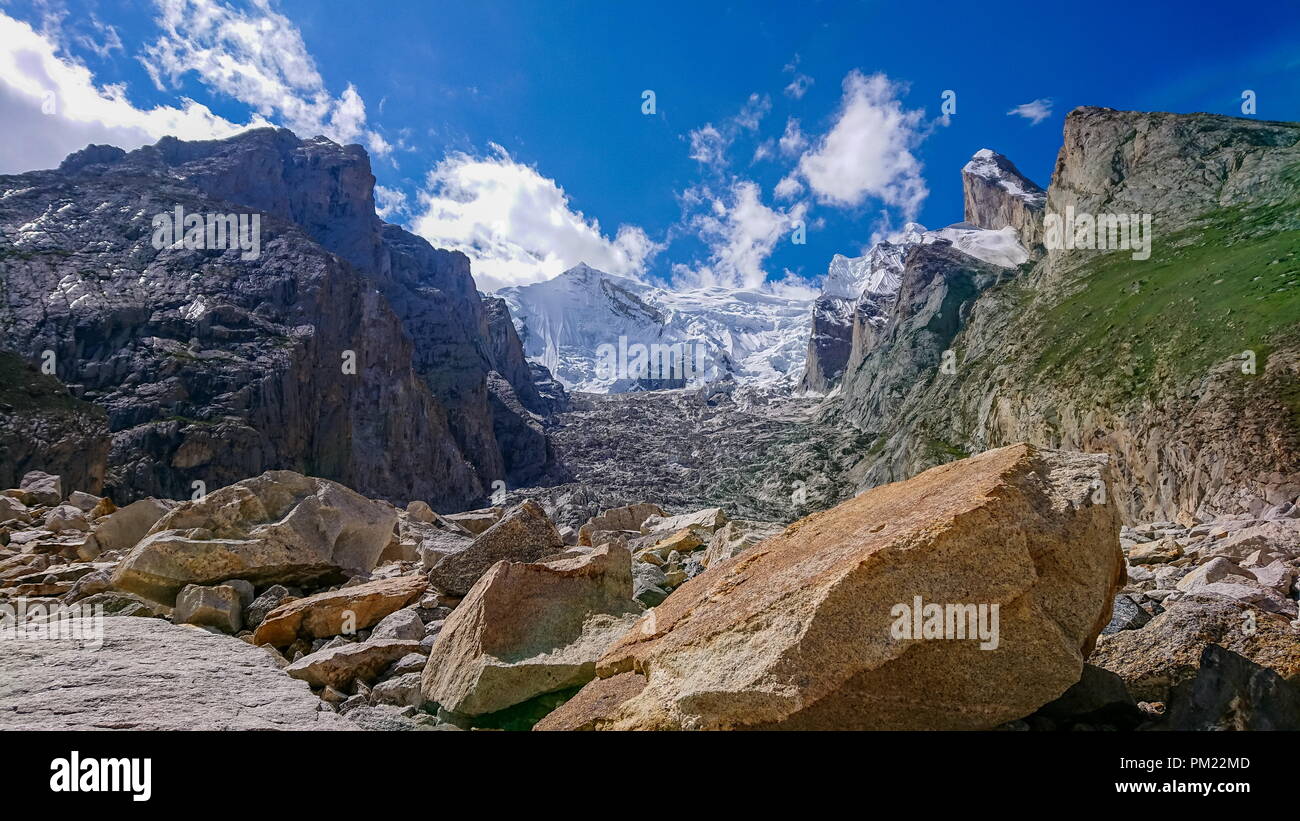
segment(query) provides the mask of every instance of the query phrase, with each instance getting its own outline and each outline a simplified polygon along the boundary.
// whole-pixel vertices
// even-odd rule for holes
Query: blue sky
[[[48,166],[90,140],[136,147],[169,132],[192,138],[221,136],[263,121],[368,146],[387,215],[439,244],[470,252],[481,288],[545,278],[581,260],[617,273],[674,283],[785,287],[822,276],[832,253],[855,254],[911,217],[933,229],[961,219],[960,166],[985,146],[1006,154],[1031,178],[1046,186],[1060,143],[1064,114],[1077,105],[1240,115],[1242,90],[1255,91],[1259,119],[1300,120],[1300,3],[1099,3],[696,2],[387,2],[362,12],[339,0],[166,0],[134,3],[0,1],[0,118],[10,133],[0,157],[3,173]],[[941,119],[943,91],[956,91],[956,113]],[[806,224],[807,244],[791,242],[796,219]],[[39,106],[45,90],[58,100],[53,115]],[[643,114],[644,90],[655,92],[655,113]],[[1034,118],[1007,113],[1027,103]]]

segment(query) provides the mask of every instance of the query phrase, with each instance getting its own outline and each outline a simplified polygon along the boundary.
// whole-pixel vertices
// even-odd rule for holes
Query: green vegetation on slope
[[[1177,386],[1246,351],[1253,351],[1261,372],[1268,352],[1281,342],[1300,337],[1300,231],[1293,227],[1297,206],[1293,205],[1224,209],[1207,215],[1198,226],[1161,238],[1157,224],[1151,259],[1135,261],[1126,250],[1104,253],[1074,274],[1074,292],[1036,315],[1029,340],[1038,353],[1034,369],[1039,378],[1053,379],[1072,374],[1106,398],[1120,400],[1155,394],[1170,383]],[[1269,230],[1289,222],[1287,230]]]

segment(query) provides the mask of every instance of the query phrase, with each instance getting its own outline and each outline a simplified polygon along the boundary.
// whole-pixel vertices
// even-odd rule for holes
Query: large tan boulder
[[[426,698],[453,712],[473,716],[498,711],[542,694],[580,685],[594,678],[596,661],[636,620],[644,608],[632,599],[631,557],[626,547],[605,545],[583,555],[540,563],[499,562],[489,570],[448,618],[431,649],[421,684]]]
[[[427,580],[422,576],[400,576],[375,581],[296,599],[277,607],[266,614],[254,633],[254,643],[285,647],[300,638],[309,639],[330,637],[365,629],[377,624],[387,616],[418,600],[427,588]]]
[[[1106,456],[1041,450],[1022,443],[931,469],[913,479],[872,489],[830,510],[802,519],[786,531],[704,571],[647,614],[606,653],[596,668],[600,677],[538,726],[549,729],[982,729],[1028,715],[1075,684],[1125,576],[1117,509],[1099,492]],[[955,631],[980,610],[975,638]]]
[[[666,516],[665,512],[657,505],[649,503],[638,503],[605,510],[590,519],[578,529],[578,545],[589,546],[603,544],[616,535],[639,532],[642,524],[651,516]]]
[[[185,502],[159,519],[144,539],[122,560],[114,579],[115,587],[169,604],[185,584],[211,585],[236,577],[258,584],[315,582],[371,570],[390,539],[397,516],[392,508],[372,501],[335,482],[286,471],[270,471],[207,494],[202,500]]]
[[[430,583],[441,592],[456,597],[463,596],[497,561],[533,562],[562,551],[564,546],[558,531],[541,506],[531,500],[526,500],[505,513],[499,521],[477,536],[461,545],[429,547],[428,540],[421,548],[422,559],[429,572]]]

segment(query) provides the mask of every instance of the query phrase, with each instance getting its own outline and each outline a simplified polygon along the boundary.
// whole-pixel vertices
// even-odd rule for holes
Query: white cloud
[[[740,111],[733,120],[737,126],[749,131],[756,131],[763,117],[770,111],[772,105],[770,97],[756,93],[751,94],[747,101]]]
[[[779,199],[787,200],[796,197],[805,190],[803,184],[793,175],[788,175],[778,182],[774,189],[774,195]]]
[[[710,123],[689,132],[690,157],[715,171],[721,171],[728,163],[727,152],[737,137],[743,132],[755,132],[772,106],[770,96],[752,93],[738,113],[724,121],[720,127]],[[764,146],[760,145],[755,151],[754,162],[767,156]]]
[[[788,119],[782,136],[779,140],[779,145],[782,155],[792,156],[804,150],[808,144],[807,138],[803,133],[800,127],[800,121],[796,118],[792,117]]]
[[[376,212],[379,217],[386,220],[401,214],[409,213],[407,193],[401,190],[389,188],[376,184],[374,188],[374,195],[376,203]]]
[[[28,24],[0,13],[0,122],[4,122],[5,139],[0,140],[0,173],[14,173],[55,166],[69,154],[91,143],[107,143],[130,150],[151,143],[168,134],[184,139],[208,139],[230,136],[251,127],[268,125],[260,116],[244,124],[231,123],[195,101],[183,97],[178,107],[165,105],[143,110],[130,103],[121,85],[97,85],[90,70],[73,58],[62,54],[53,34],[40,34]]]
[[[1031,121],[1031,125],[1037,125],[1052,115],[1052,100],[1048,98],[1040,98],[1033,101],[1015,107],[1007,112],[1007,116],[1019,116]]]
[[[812,77],[798,72],[793,79],[784,89],[784,93],[792,98],[797,100],[802,98],[807,92],[814,81]]]
[[[157,0],[160,12],[158,23],[164,34],[139,58],[160,90],[165,90],[169,82],[174,88],[185,74],[192,72],[202,84],[249,105],[264,118],[275,118],[304,138],[323,134],[340,143],[364,142],[373,154],[384,155],[391,149],[383,138],[366,128],[365,103],[351,83],[337,99],[330,94],[296,26],[272,8],[269,0],[255,0],[247,13],[214,0]]]
[[[489,290],[548,279],[583,261],[605,272],[640,278],[648,261],[663,248],[637,226],[621,225],[612,240],[603,233],[599,222],[572,208],[567,194],[557,183],[530,166],[515,161],[503,147],[493,144],[491,156],[475,157],[461,153],[448,154],[429,174],[425,188],[418,193],[419,213],[412,222],[411,229],[438,247],[464,251],[473,261],[473,274],[481,289]]]
[[[734,180],[726,191],[719,195],[707,190],[693,189],[684,196],[686,202],[703,205],[705,210],[690,217],[689,224],[709,247],[709,258],[705,263],[694,266],[679,263],[673,266],[674,283],[680,287],[716,286],[754,288],[763,287],[767,278],[764,266],[780,238],[791,230],[795,221],[804,219],[807,204],[800,203],[784,213],[763,205],[759,185],[749,180]]]
[[[725,164],[726,160],[725,154],[729,142],[711,122],[701,128],[691,131],[689,135],[690,143],[690,158],[709,166],[720,166]]]
[[[854,69],[843,80],[843,98],[835,124],[799,161],[795,173],[805,181],[820,204],[855,207],[870,197],[902,210],[907,217],[913,217],[929,192],[921,175],[922,165],[910,151],[923,136],[919,131],[923,114],[921,110],[905,111],[898,97],[901,89],[882,74],[867,76]]]

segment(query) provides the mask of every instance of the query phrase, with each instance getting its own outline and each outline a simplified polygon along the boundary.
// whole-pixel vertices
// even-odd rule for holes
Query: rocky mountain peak
[[[985,148],[976,152],[962,170],[965,222],[982,229],[997,230],[1012,226],[1024,248],[1032,249],[1041,242],[1042,213],[1047,201],[1046,191],[1022,174],[1010,160],[995,151]]]

